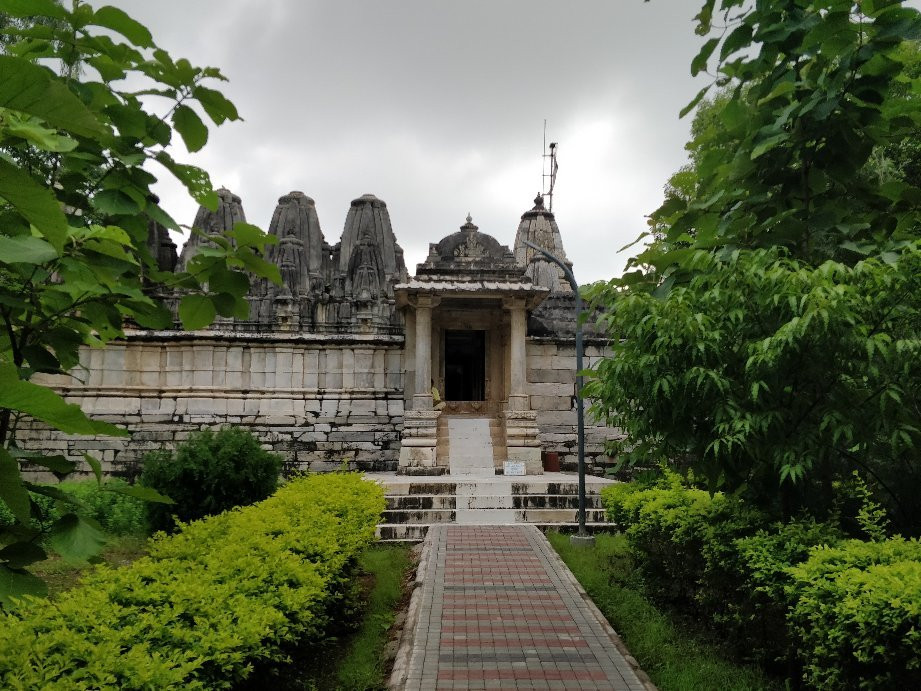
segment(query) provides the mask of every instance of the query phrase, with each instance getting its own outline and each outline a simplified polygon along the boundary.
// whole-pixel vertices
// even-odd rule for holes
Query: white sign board
[[[504,475],[509,476],[523,476],[526,474],[524,462],[520,462],[504,461]]]

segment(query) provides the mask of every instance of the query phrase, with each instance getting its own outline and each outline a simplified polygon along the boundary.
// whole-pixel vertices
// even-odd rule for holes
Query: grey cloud
[[[699,44],[690,23],[700,0],[596,0],[561,2],[542,0],[405,1],[189,0],[109,0],[150,26],[160,46],[200,64],[218,65],[231,80],[222,89],[237,105],[246,121],[218,129],[202,154],[183,157],[208,169],[216,184],[226,184],[242,197],[249,220],[266,228],[278,196],[299,188],[315,199],[326,240],[338,241],[350,200],[370,191],[386,201],[410,270],[423,258],[428,244],[457,229],[469,210],[481,229],[510,244],[520,217],[540,187],[542,120],[548,119],[550,139],[560,142],[560,175],[554,207],[567,252],[581,281],[604,279],[622,271],[624,258],[612,252],[645,230],[645,215],[658,205],[664,180],[685,161],[688,124],[676,115],[699,87],[689,76],[688,65]],[[191,222],[195,209],[175,184],[159,188],[166,205],[181,222]]]

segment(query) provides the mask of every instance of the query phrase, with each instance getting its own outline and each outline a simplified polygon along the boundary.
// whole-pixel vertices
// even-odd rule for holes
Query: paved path
[[[641,691],[647,688],[616,645],[616,635],[580,593],[571,574],[540,531],[532,526],[475,526],[443,525],[430,527],[420,562],[421,595],[411,604],[403,653],[398,659],[392,683],[396,688],[415,691],[450,689],[593,689]]]

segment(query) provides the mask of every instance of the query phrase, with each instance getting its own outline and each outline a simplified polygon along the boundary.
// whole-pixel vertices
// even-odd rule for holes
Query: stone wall
[[[558,452],[562,470],[575,471],[578,463],[577,424],[577,411],[575,405],[575,369],[576,358],[574,340],[530,337],[527,342],[527,378],[531,409],[537,411],[537,423],[542,452]],[[604,442],[623,438],[620,430],[609,428],[597,422],[586,411],[585,420],[585,453],[589,472],[600,474],[613,462],[604,453]],[[603,344],[590,341],[584,344],[583,366],[588,369],[606,354]]]
[[[132,475],[145,451],[173,447],[195,430],[226,425],[245,425],[261,439],[265,447],[284,454],[288,470],[334,470],[347,460],[349,467],[370,470],[396,469],[403,421],[403,338],[398,336],[248,335],[210,331],[192,334],[176,332],[136,332],[102,349],[87,349],[82,353],[85,369],[70,377],[45,378],[89,415],[128,427],[133,433],[131,439],[64,436],[32,423],[16,435],[24,447],[57,451],[78,461],[85,452],[100,458],[107,473]]]

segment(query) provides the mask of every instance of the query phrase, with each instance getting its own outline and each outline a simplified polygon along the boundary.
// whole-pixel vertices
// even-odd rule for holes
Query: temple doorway
[[[445,330],[445,401],[484,401],[486,397],[486,330]]]

